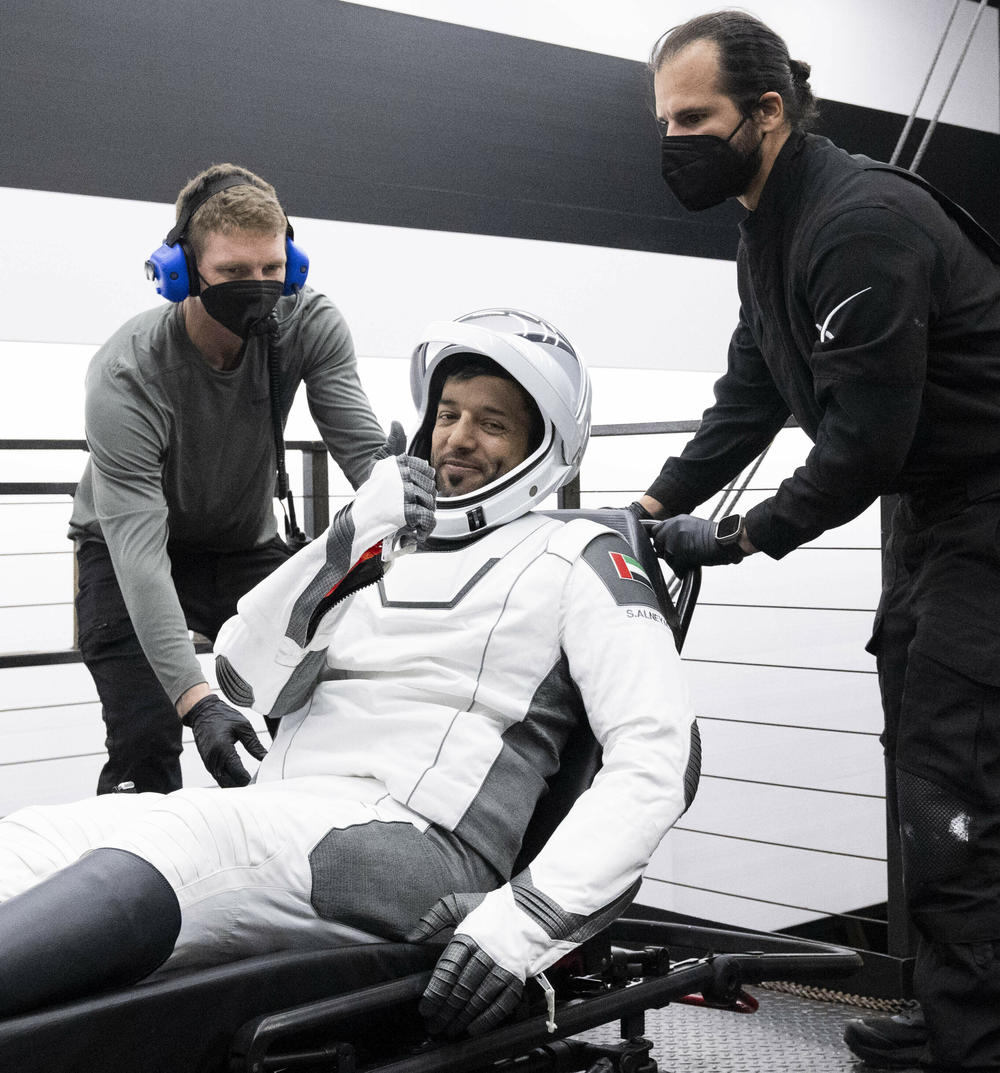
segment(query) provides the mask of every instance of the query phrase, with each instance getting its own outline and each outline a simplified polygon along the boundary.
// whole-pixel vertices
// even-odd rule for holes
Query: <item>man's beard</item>
[[[763,138],[759,135],[755,126],[748,122],[738,131],[733,143],[733,147],[743,158],[746,171],[746,177],[743,187],[736,196],[740,196],[746,192],[759,174],[762,162],[762,152]]]
[[[446,476],[441,470],[439,463],[435,467],[436,473],[435,482],[438,498],[447,498],[471,493],[477,491],[488,483],[489,478],[479,470],[477,482],[469,486],[462,483],[465,478],[461,475]]]

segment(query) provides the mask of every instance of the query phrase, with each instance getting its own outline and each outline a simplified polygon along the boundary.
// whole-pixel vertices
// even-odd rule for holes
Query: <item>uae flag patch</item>
[[[648,575],[636,559],[629,555],[616,552],[608,552],[610,558],[619,577],[623,580],[633,581],[652,589],[653,587]]]

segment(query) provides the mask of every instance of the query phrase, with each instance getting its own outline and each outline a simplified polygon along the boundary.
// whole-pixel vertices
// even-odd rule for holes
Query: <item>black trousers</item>
[[[984,495],[962,488],[900,498],[885,553],[883,591],[870,650],[876,653],[886,721],[884,737],[890,816],[900,827],[906,907],[919,933],[913,988],[925,1011],[930,1039],[927,1059],[933,1069],[1000,1071],[1000,494],[988,484]]]
[[[144,654],[129,617],[106,544],[90,540],[78,548],[78,590],[76,601],[79,644],[82,657],[94,680],[102,705],[108,758],[99,777],[97,793],[108,793],[125,780],[134,782],[137,791],[170,792],[182,786],[180,763],[182,725],[172,702],[160,684]],[[235,613],[237,600],[288,558],[292,551],[277,537],[267,544],[242,552],[218,553],[168,547],[174,585],[189,628],[213,640],[224,622]]]

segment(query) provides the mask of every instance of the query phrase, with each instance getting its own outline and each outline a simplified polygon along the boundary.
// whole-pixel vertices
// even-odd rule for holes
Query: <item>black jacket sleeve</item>
[[[817,332],[808,363],[820,416],[813,447],[802,466],[780,485],[776,494],[747,513],[747,530],[752,543],[775,558],[858,515],[882,493],[893,490],[906,463],[920,415],[927,370],[928,328],[937,313],[935,294],[946,292],[947,282],[935,242],[918,224],[888,209],[872,207],[853,211],[832,221],[817,236],[803,273],[800,298],[806,305]]]
[[[727,371],[715,385],[715,404],[703,413],[701,426],[679,456],[667,460],[647,493],[663,505],[667,516],[689,513],[733,479],[765,449],[789,416],[789,409],[780,395],[741,311],[740,319],[729,346]]]

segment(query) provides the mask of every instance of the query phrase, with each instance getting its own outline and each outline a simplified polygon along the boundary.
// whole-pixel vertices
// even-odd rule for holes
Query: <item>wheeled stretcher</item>
[[[265,955],[209,969],[153,978],[141,984],[0,1021],[0,1069],[25,1073],[263,1073],[267,1071],[417,1073],[473,1073],[478,1070],[590,1070],[653,1073],[657,1067],[644,1034],[644,1011],[682,1000],[740,1009],[754,1005],[742,987],[767,980],[814,980],[847,975],[861,966],[853,950],[783,936],[697,926],[669,920],[621,919],[548,970],[549,993],[530,981],[513,1021],[481,1037],[451,1042],[428,1040],[416,1007],[442,947],[434,944],[372,943],[317,951]],[[514,874],[532,859],[600,767],[600,751],[587,726],[581,725],[566,744],[561,764],[526,833]],[[651,581],[680,648],[693,613],[700,579],[696,570],[684,578],[674,606],[650,541],[629,511],[556,511],[565,520],[583,514],[625,533]],[[616,1020],[621,1024],[622,1043],[603,1047],[573,1037]],[[700,762],[700,748],[692,748],[693,767]]]

